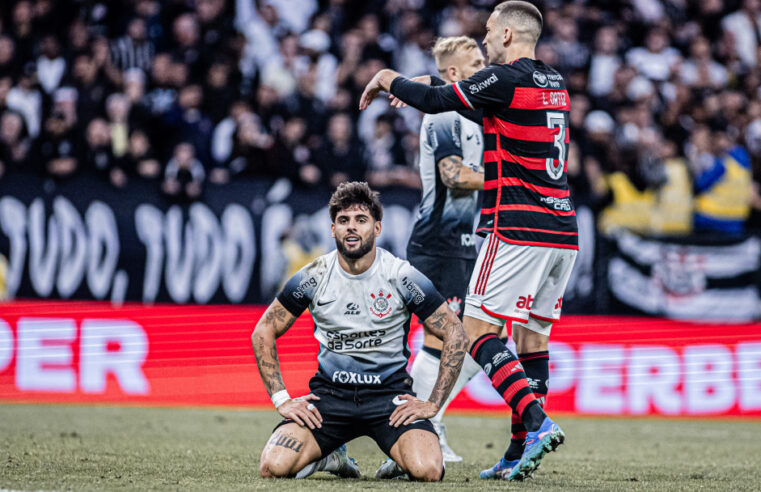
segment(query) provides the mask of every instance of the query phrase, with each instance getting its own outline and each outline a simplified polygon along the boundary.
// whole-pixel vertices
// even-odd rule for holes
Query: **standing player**
[[[359,477],[358,468],[346,458],[344,443],[366,434],[414,480],[439,481],[444,475],[443,462],[437,436],[428,418],[434,416],[446,399],[459,374],[469,343],[460,322],[428,279],[407,262],[376,246],[376,238],[381,232],[382,209],[377,194],[364,183],[353,182],[340,185],[329,201],[329,208],[337,250],[316,259],[291,278],[257,324],[252,339],[260,374],[273,403],[284,419],[276,429],[262,452],[260,466],[262,477],[303,477],[321,469],[345,476]],[[320,343],[318,373],[310,380],[310,395],[293,399],[287,393],[281,377],[275,342],[308,306],[315,324],[315,336]],[[441,364],[433,390],[427,402],[415,398],[406,369],[408,361],[407,338],[411,313],[416,314],[431,332],[443,340]]]
[[[451,309],[461,318],[468,280],[471,276],[477,255],[473,231],[474,222],[479,209],[478,190],[483,189],[483,138],[481,126],[452,111],[444,113],[424,115],[420,133],[420,170],[422,186],[422,198],[417,219],[407,249],[407,260],[430,279],[435,287],[447,300]],[[439,83],[453,83],[470,77],[485,66],[485,60],[475,40],[465,36],[438,39],[432,51],[439,73],[444,80]],[[426,398],[431,392],[439,367],[442,344],[438,339],[424,327],[424,345],[414,360],[410,372],[413,379],[413,389],[420,398]],[[470,357],[466,357],[462,371],[448,399],[431,420],[439,436],[444,461],[462,461],[447,444],[445,427],[441,419],[448,404],[480,368]]]
[[[469,353],[483,368],[514,413],[513,438],[504,458],[481,476],[523,480],[536,469],[546,452],[553,450],[565,440],[562,430],[545,415],[540,405],[547,391],[548,369],[548,339],[552,325],[560,316],[563,295],[578,249],[575,211],[569,196],[566,174],[570,101],[562,75],[535,58],[535,47],[542,29],[542,16],[536,7],[525,1],[508,1],[497,5],[487,22],[484,42],[491,65],[466,80],[442,87],[431,87],[411,81],[390,70],[381,70],[369,83],[359,103],[363,110],[381,90],[388,91],[400,100],[427,113],[461,110],[482,110],[485,139],[484,165],[485,171],[484,198],[478,232],[487,237],[470,281],[464,315],[465,330],[474,342]],[[519,359],[504,348],[495,335],[507,321],[511,321]],[[526,377],[532,379],[533,389],[529,389]]]

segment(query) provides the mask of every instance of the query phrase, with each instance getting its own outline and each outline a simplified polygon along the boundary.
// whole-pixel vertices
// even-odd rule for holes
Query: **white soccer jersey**
[[[449,156],[458,156],[462,158],[462,163],[475,171],[482,171],[483,153],[483,136],[481,126],[453,111],[437,114],[426,114],[423,119],[420,137],[420,172],[422,184],[422,198],[418,214],[410,240],[409,251],[414,253],[457,258],[475,258],[476,254],[473,230],[475,219],[481,210],[477,191],[452,190],[446,187],[441,179],[438,169],[438,161]]]
[[[338,261],[337,250],[321,256],[295,274],[287,283],[277,298],[289,312],[298,317],[308,306],[315,324],[314,336],[320,342],[320,351],[318,355],[319,373],[334,383],[348,385],[380,385],[395,375],[404,374],[409,355],[407,343],[411,314],[415,313],[422,321],[429,316],[445,301],[428,279],[406,261],[401,260],[382,248],[377,248],[376,258],[371,267],[362,274],[352,275],[343,270]]]

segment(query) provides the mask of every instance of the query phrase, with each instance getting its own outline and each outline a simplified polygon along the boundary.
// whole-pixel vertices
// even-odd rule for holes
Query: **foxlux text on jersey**
[[[361,374],[350,371],[335,371],[332,376],[332,381],[344,384],[381,384],[381,376],[376,374]]]
[[[386,333],[385,329],[360,332],[344,333],[342,332],[328,331],[326,333],[328,339],[327,348],[331,350],[338,351],[362,349],[376,347],[384,343],[382,338]]]

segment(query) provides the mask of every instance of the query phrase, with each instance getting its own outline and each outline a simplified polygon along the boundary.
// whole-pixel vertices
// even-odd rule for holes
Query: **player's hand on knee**
[[[292,420],[302,426],[306,426],[311,429],[320,428],[323,420],[317,408],[311,401],[316,401],[321,399],[317,396],[311,393],[305,396],[288,400],[281,404],[277,409],[284,418]]]
[[[401,425],[408,425],[419,419],[431,418],[437,414],[439,410],[439,406],[430,401],[423,401],[409,394],[406,394],[395,397],[395,403],[400,400],[402,403],[398,405],[392,414],[389,422],[391,426],[398,427]]]

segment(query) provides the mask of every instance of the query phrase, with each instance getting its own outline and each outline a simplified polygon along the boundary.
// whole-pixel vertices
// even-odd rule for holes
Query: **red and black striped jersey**
[[[431,87],[412,102],[399,98],[426,112],[436,112],[455,109],[483,110],[485,179],[482,211],[477,231],[483,235],[492,232],[506,242],[525,245],[578,249],[578,232],[574,207],[569,194],[566,169],[569,138],[568,134],[570,102],[563,78],[557,71],[540,61],[522,57],[509,64],[487,66],[468,79],[443,87]],[[396,79],[392,85],[392,93],[397,94],[394,87],[405,90]]]

